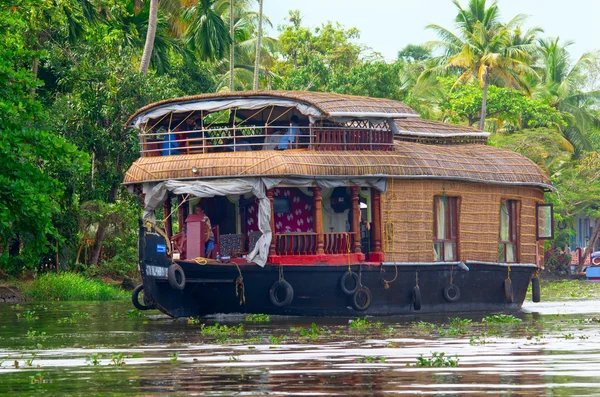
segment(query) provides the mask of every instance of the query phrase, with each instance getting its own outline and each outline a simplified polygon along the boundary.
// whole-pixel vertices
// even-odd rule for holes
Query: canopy
[[[201,198],[232,195],[242,195],[248,193],[254,194],[259,201],[258,220],[258,227],[262,234],[254,248],[247,257],[247,262],[253,262],[264,268],[266,263],[272,238],[272,231],[270,227],[271,213],[270,201],[266,196],[266,190],[278,185],[309,186],[319,186],[325,188],[331,188],[340,186],[353,185],[371,186],[383,192],[386,188],[386,180],[379,178],[357,178],[350,180],[321,180],[270,178],[236,178],[234,179],[178,181],[174,180],[167,180],[146,189],[144,218],[155,222],[155,209],[162,205],[168,197],[168,191],[178,195],[188,194]]]

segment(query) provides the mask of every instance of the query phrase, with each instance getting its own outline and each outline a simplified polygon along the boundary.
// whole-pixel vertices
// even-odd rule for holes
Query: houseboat
[[[543,265],[543,239],[552,237],[552,207],[544,203],[544,193],[554,189],[543,170],[520,154],[487,145],[488,133],[468,127],[425,120],[402,102],[386,99],[304,91],[254,91],[207,94],[166,100],[143,107],[129,119],[126,126],[138,131],[142,154],[127,171],[124,182],[130,193],[143,199],[145,207],[139,230],[139,269],[143,283],[133,292],[133,304],[140,310],[155,308],[171,316],[182,317],[224,313],[255,313],[321,316],[387,315],[432,312],[520,309],[530,282],[533,286],[533,300],[540,300],[538,273]]]

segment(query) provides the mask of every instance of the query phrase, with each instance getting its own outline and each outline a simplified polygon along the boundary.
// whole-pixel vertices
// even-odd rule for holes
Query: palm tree
[[[150,0],[150,8],[149,12],[148,25],[143,53],[139,69],[141,73],[146,74],[148,70],[153,49],[157,26],[158,16],[158,0]]]
[[[230,45],[229,73],[230,74],[229,79],[229,90],[234,92],[234,67],[235,55],[234,53],[235,49],[235,45]],[[230,0],[230,38],[232,43],[236,42],[235,41],[234,34],[234,0]]]
[[[458,35],[438,25],[429,25],[428,28],[436,31],[441,40],[428,43],[429,47],[442,49],[445,54],[438,59],[438,66],[426,70],[421,77],[428,77],[431,73],[438,72],[456,71],[460,73],[455,84],[466,83],[474,80],[478,81],[483,92],[479,128],[483,130],[486,116],[487,95],[489,84],[504,85],[513,88],[527,89],[526,76],[534,73],[530,65],[535,47],[532,43],[513,41],[515,29],[519,27],[525,17],[520,14],[506,24],[502,24],[497,21],[498,11],[495,1],[489,9],[485,9],[485,0],[471,0],[469,4],[469,11],[462,10],[457,0],[453,3],[460,9],[457,18]]]
[[[198,0],[197,4],[192,6],[184,12],[184,19],[188,21],[189,25],[186,31],[186,39],[188,43],[196,52],[201,59],[207,61],[213,61],[223,59],[232,41],[225,22],[222,17],[229,3],[217,0]]]
[[[254,72],[253,89],[258,90],[259,75],[260,61],[261,50],[262,32],[263,7],[263,0],[259,0],[259,9],[258,26],[258,30],[256,50]]]
[[[592,151],[596,148],[589,130],[597,130],[600,125],[600,120],[596,112],[591,108],[600,98],[600,90],[583,92],[581,88],[585,77],[586,68],[592,66],[596,60],[592,54],[588,53],[583,54],[575,63],[571,65],[568,49],[574,42],[568,41],[561,45],[558,38],[549,38],[538,41],[540,60],[539,65],[541,80],[540,84],[534,88],[534,96],[545,99],[555,108],[560,111],[563,118],[567,121],[567,125],[562,132],[565,137],[575,148],[577,153],[583,150]]]

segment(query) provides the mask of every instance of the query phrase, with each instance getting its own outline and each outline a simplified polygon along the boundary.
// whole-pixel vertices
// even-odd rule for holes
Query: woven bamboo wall
[[[404,181],[396,180],[388,182],[388,190],[382,197],[383,244],[386,261],[411,262],[422,262],[433,261],[433,198],[437,195],[442,195],[459,197],[459,235],[458,244],[459,260],[475,260],[497,262],[499,238],[500,204],[501,199],[512,199],[520,201],[519,232],[519,263],[535,263],[536,255],[535,204],[543,201],[543,192],[536,188],[473,183],[469,182],[427,181]]]

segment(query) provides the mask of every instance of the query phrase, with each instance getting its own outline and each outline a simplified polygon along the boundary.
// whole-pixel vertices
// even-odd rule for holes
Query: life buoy
[[[173,289],[180,290],[184,290],[186,283],[186,279],[185,274],[183,270],[180,265],[173,263],[168,269],[168,281],[170,285]]]
[[[513,303],[514,300],[513,295],[513,289],[511,280],[507,278],[507,279],[504,280],[504,288],[506,301],[509,303]]]
[[[357,274],[349,270],[350,271],[347,271],[341,276],[340,281],[340,287],[344,294],[348,295],[352,295],[356,293],[360,287],[360,285],[359,278]],[[350,277],[353,281],[354,285],[351,289],[347,287],[347,282]]]
[[[368,288],[364,286],[360,286],[356,292],[352,296],[352,305],[356,311],[364,311],[370,306],[371,302],[371,293]]]
[[[413,289],[412,294],[414,311],[415,310],[417,311],[421,309],[421,296],[420,289],[418,285],[416,285]]]
[[[600,256],[597,256],[591,259],[592,264],[598,266],[596,265],[600,265]]]
[[[284,280],[279,280],[274,283],[270,289],[269,294],[270,300],[272,304],[278,307],[283,307],[289,305],[292,301],[294,297],[294,292],[293,288],[290,283]],[[280,300],[280,294],[282,290],[284,293],[284,298]]]
[[[139,295],[144,288],[143,284],[139,284],[141,285],[136,286],[133,291],[132,294],[132,302],[135,308],[142,311],[152,309],[152,307],[151,306],[147,306],[144,304],[140,303],[139,299]]]
[[[459,300],[460,298],[460,291],[459,287],[453,284],[451,284],[446,287],[445,287],[443,291],[443,295],[446,300],[451,303]]]
[[[531,281],[532,289],[532,300],[535,304],[541,301],[540,281],[538,277],[533,277]]]

